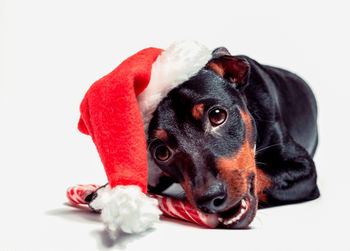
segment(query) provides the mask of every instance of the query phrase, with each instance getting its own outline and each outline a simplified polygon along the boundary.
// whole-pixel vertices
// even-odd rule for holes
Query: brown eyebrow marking
[[[201,103],[194,105],[194,107],[192,109],[192,115],[196,120],[200,120],[203,116],[204,112],[204,104],[202,103]]]
[[[168,141],[168,136],[166,131],[161,129],[160,130],[156,130],[155,132],[155,136],[163,141]]]

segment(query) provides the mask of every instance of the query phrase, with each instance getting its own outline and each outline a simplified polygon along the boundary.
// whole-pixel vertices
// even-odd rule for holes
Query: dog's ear
[[[234,84],[237,89],[241,89],[246,86],[249,80],[250,68],[249,62],[243,57],[237,56],[231,56],[227,49],[223,47],[221,47],[213,51],[213,58],[207,63],[206,68],[212,70],[222,77]]]
[[[230,52],[226,49],[228,48],[223,47],[219,47],[215,49],[212,53],[212,58],[215,59],[213,58],[218,58],[222,56],[231,56]]]

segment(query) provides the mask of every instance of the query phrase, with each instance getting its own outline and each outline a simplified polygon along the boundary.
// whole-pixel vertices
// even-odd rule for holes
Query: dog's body
[[[174,182],[180,183],[190,203],[204,212],[218,214],[222,222],[221,226],[227,228],[238,228],[247,227],[254,217],[258,206],[270,206],[315,199],[320,195],[316,183],[316,170],[312,159],[317,146],[317,111],[316,102],[311,90],[304,81],[294,74],[278,68],[262,65],[245,56],[231,56],[225,48],[219,48],[213,52],[213,58],[205,67],[189,80],[171,91],[159,105],[155,112],[148,131],[148,147],[153,163],[163,173],[149,187],[149,192],[160,193]]]

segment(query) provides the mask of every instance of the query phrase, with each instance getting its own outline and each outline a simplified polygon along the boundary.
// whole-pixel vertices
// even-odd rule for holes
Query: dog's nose
[[[212,185],[207,191],[196,200],[197,207],[201,210],[206,213],[214,213],[219,212],[225,208],[227,204],[227,198],[226,187],[221,182],[220,184]]]

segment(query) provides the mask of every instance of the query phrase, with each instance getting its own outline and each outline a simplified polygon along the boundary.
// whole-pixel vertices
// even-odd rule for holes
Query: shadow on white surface
[[[91,235],[96,239],[98,251],[99,250],[117,249],[126,250],[129,244],[142,238],[143,238],[148,235],[154,231],[154,229],[150,229],[146,231],[138,234],[129,234],[121,232],[117,237],[113,238],[111,238],[110,234],[105,230],[95,230],[91,232]]]
[[[152,229],[139,234],[134,234],[120,233],[119,235],[112,238],[109,233],[105,230],[97,230],[95,229],[90,232],[92,236],[96,239],[96,243],[98,250],[119,249],[123,250],[127,249],[128,244],[142,238],[155,230]],[[103,225],[100,218],[99,214],[94,212],[86,206],[75,205],[68,203],[64,203],[65,208],[60,208],[46,211],[46,215],[60,217],[66,220],[75,222],[88,223],[100,223],[100,229]]]
[[[78,222],[84,222],[88,221],[93,222],[100,222],[99,214],[98,213],[94,213],[93,211],[86,207],[80,206],[74,206],[68,203],[64,203],[64,205],[69,207],[50,210],[46,212],[46,215],[54,216],[58,216],[68,220],[70,220]]]
[[[64,203],[65,208],[59,208],[50,210],[45,212],[46,215],[51,216],[56,216],[72,222],[89,223],[100,223],[99,229],[95,229],[90,231],[90,235],[96,240],[96,245],[98,250],[108,250],[112,249],[123,250],[127,250],[129,245],[134,242],[140,240],[144,238],[156,230],[153,228],[141,233],[137,234],[129,234],[121,232],[118,236],[112,237],[107,230],[101,230],[103,225],[100,218],[99,214],[94,212],[86,206],[75,205],[68,203]],[[201,229],[206,229],[205,227],[182,220],[177,219],[165,216],[161,216],[160,219],[161,223],[168,223],[178,225],[182,227],[185,227]]]

